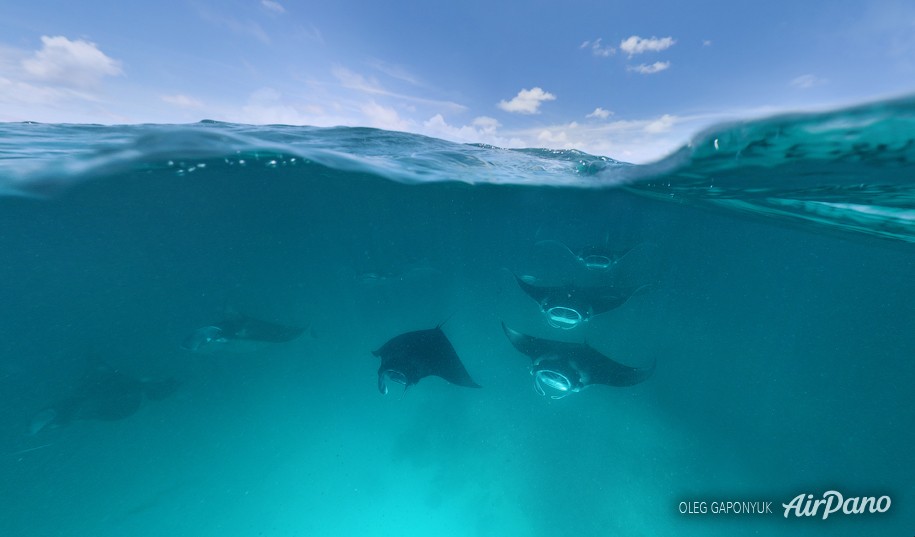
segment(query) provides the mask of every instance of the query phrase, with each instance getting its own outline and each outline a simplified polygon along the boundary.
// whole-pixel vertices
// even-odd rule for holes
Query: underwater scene
[[[195,124],[117,126],[10,123],[0,125],[0,336],[0,536],[272,536],[911,535],[915,524],[915,431],[915,98],[906,98],[828,112],[782,116],[713,127],[659,163],[634,165],[574,151],[510,150],[373,129],[238,125],[208,121]]]

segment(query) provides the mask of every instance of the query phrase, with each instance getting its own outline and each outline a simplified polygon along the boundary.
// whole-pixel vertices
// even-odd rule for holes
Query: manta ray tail
[[[445,318],[445,320],[440,323],[436,326],[437,329],[441,329],[444,325],[452,319],[457,312],[458,311],[457,309],[453,311]]]

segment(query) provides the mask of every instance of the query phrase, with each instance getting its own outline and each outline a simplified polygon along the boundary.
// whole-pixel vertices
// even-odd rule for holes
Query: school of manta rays
[[[561,333],[575,329],[596,316],[620,307],[634,296],[650,291],[653,282],[623,277],[620,268],[635,249],[650,257],[650,245],[641,245],[621,251],[600,247],[588,247],[573,251],[560,241],[539,241],[535,246],[547,254],[564,256],[572,261],[578,273],[587,276],[575,280],[549,281],[530,274],[512,274],[519,288],[535,302],[551,329]],[[502,330],[515,350],[529,359],[534,391],[542,396],[560,399],[594,385],[624,387],[642,383],[652,375],[656,365],[633,367],[617,362],[586,343],[576,343],[529,335],[513,329],[502,322]],[[160,401],[176,391],[181,383],[172,378],[156,381],[135,379],[102,363],[96,366],[73,392],[40,410],[30,424],[30,434],[67,425],[76,420],[120,420],[135,413],[144,401]],[[436,376],[456,386],[480,388],[459,358],[459,354],[443,330],[446,321],[431,328],[397,334],[371,353],[379,359],[377,386],[381,394],[389,394],[389,384],[401,384],[404,392],[427,376]],[[187,352],[208,353],[229,347],[250,344],[282,344],[295,340],[308,331],[308,327],[287,326],[235,313],[217,322],[194,330],[180,345]]]

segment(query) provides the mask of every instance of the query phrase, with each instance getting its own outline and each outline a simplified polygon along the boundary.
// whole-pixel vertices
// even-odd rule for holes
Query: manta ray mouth
[[[579,257],[579,259],[585,267],[590,270],[609,270],[614,264],[613,260],[606,256],[602,255],[587,255],[589,256]]]
[[[216,326],[206,326],[194,331],[181,345],[183,349],[194,352],[203,350],[212,343],[223,343],[227,342],[222,329]]]
[[[383,395],[387,395],[388,391],[386,380],[389,380],[395,383],[405,385],[405,390],[408,383],[406,375],[399,371],[391,369],[383,370],[379,375],[379,390]]]
[[[547,315],[547,320],[551,327],[567,330],[573,329],[583,322],[584,318],[582,314],[576,310],[572,308],[561,306],[553,306],[543,311]]]
[[[574,391],[573,384],[567,376],[560,372],[548,369],[538,369],[533,372],[535,389],[540,396],[548,396],[552,399],[560,399],[568,395]]]

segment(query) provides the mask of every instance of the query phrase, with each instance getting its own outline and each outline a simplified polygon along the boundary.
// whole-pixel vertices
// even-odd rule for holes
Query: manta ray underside
[[[579,286],[571,284],[548,286],[535,284],[536,279],[529,276],[516,276],[516,280],[521,290],[537,303],[551,325],[558,328],[568,329],[573,328],[595,316],[615,309],[623,305],[634,295],[647,289],[648,286],[633,287],[601,286]]]
[[[539,394],[558,399],[592,385],[599,384],[618,387],[631,386],[645,381],[654,371],[655,365],[645,368],[635,368],[619,363],[600,353],[586,344],[556,341],[529,336],[508,327],[503,323],[502,328],[515,349],[531,358],[531,373],[534,378],[534,387]]]

